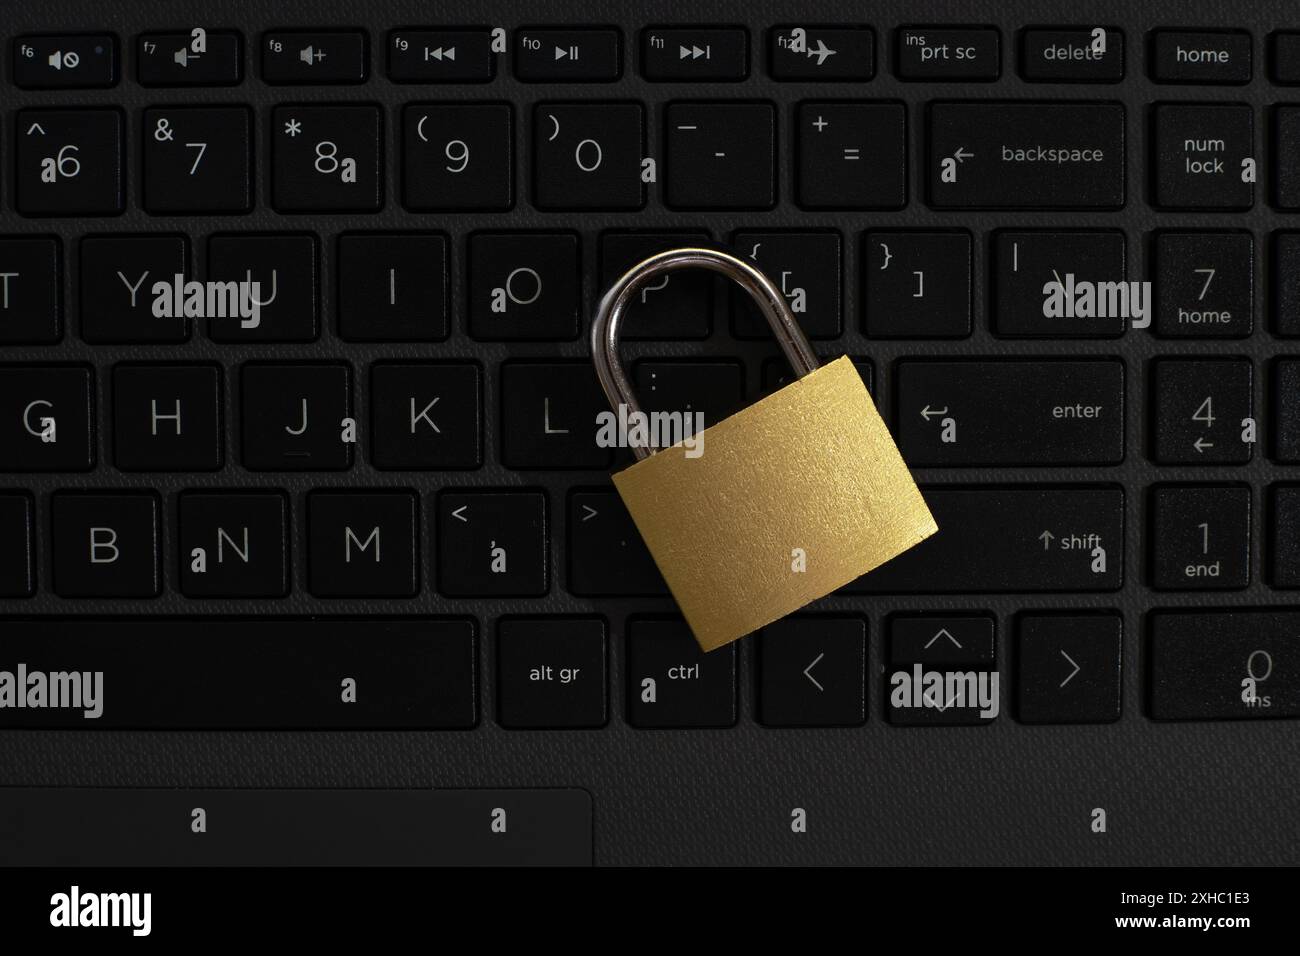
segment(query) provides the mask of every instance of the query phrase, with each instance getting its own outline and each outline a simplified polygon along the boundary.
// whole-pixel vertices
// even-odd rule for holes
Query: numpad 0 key
[[[0,250],[0,862],[390,862],[1227,864],[1300,862],[1280,795],[1293,792],[1300,593],[1300,30],[1276,2],[1145,10],[1108,0],[1082,10],[1040,0],[965,9],[946,3],[604,6],[450,4],[172,5],[166,15],[112,1],[55,0],[6,10]],[[599,435],[605,402],[586,341],[601,293],[643,258],[681,245],[725,248],[770,276],[823,363],[850,357],[940,528],[921,545],[727,648],[701,653],[610,476],[633,459]],[[622,357],[646,409],[719,421],[794,380],[758,313],[716,276],[682,270],[647,283],[629,304]],[[891,677],[916,669],[999,677],[996,714],[891,703]],[[189,841],[189,796],[176,835],[159,818],[178,788],[204,788],[217,849]],[[289,804],[326,822],[318,841],[275,830]],[[777,476],[798,490],[815,462],[787,460]],[[384,817],[427,834],[414,844],[396,840]],[[494,845],[488,815],[499,807],[512,822]],[[205,292],[187,311],[186,282]]]

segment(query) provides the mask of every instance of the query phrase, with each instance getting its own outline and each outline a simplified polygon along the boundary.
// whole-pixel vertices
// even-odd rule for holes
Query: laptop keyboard
[[[0,727],[167,730],[455,730],[473,733],[661,728],[684,736],[707,730],[992,724],[1023,735],[1028,724],[1243,720],[1300,716],[1300,236],[1289,216],[1300,208],[1299,31],[1121,23],[827,21],[583,23],[382,22],[174,24],[88,18],[10,35],[0,238],[0,671],[103,675],[102,711],[54,696],[0,708]],[[596,414],[607,407],[587,355],[590,316],[602,287],[648,253],[694,242],[725,243],[777,280],[820,355],[854,358],[941,528],[937,537],[737,647],[700,655],[607,477],[630,459],[596,443]],[[628,319],[624,355],[647,409],[702,411],[710,425],[789,381],[764,324],[740,292],[704,275],[677,274],[643,290]],[[1000,670],[1002,712],[896,706],[883,674],[918,667]]]

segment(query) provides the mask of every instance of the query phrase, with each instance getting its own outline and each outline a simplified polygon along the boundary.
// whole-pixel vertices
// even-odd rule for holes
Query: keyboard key
[[[875,71],[874,52],[875,32],[869,27],[845,26],[821,27],[781,26],[769,30],[769,69],[773,79],[782,80],[825,81],[865,81],[871,79]]]
[[[582,104],[542,103],[537,106],[534,115],[534,140],[535,206],[544,209],[639,209],[646,203],[640,169],[644,153],[643,110],[639,104]]]
[[[1246,337],[1253,331],[1254,277],[1254,241],[1250,233],[1183,233],[1161,232],[1156,237],[1157,291],[1156,328],[1159,335],[1171,337]]]
[[[935,103],[929,109],[929,200],[938,208],[1119,208],[1125,204],[1125,108],[1117,103],[964,103]]]
[[[906,110],[901,103],[819,103],[802,103],[797,110],[798,204],[808,209],[902,209],[907,202],[906,181],[907,177]]]
[[[213,86],[234,86],[242,81],[243,54],[241,37],[236,31],[196,29],[187,33],[150,33],[139,35],[137,42],[137,63],[138,79],[141,85],[152,87]]]
[[[759,721],[768,727],[831,727],[860,726],[866,719],[865,667],[866,659],[866,621],[861,617],[793,616],[764,627],[759,636]]]
[[[806,335],[812,338],[838,338],[842,332],[841,305],[841,241],[838,232],[773,233],[767,232],[742,232],[734,234],[733,245],[775,281],[785,294],[792,312]],[[737,337],[771,340],[772,332],[747,293],[733,285],[731,292],[733,328]]]
[[[531,491],[509,492],[443,491],[438,496],[438,589],[441,594],[453,597],[542,596],[549,590],[547,505],[545,493]]]
[[[276,107],[272,113],[272,190],[274,207],[281,212],[377,211],[382,205],[383,136],[379,109],[371,106],[295,106]]]
[[[1290,210],[1300,209],[1300,159],[1296,158],[1300,150],[1300,106],[1276,106],[1273,111],[1273,157],[1274,162],[1273,199],[1274,205],[1281,209]],[[1288,237],[1291,233],[1279,233]]]
[[[1159,104],[1154,109],[1154,199],[1157,206],[1179,209],[1248,209],[1253,205],[1255,156],[1253,109],[1246,104],[1186,105]]]
[[[667,105],[667,171],[666,202],[670,207],[688,209],[768,209],[776,202],[775,141],[775,110],[769,103],[678,103]]]
[[[498,720],[503,727],[521,729],[600,728],[608,722],[605,621],[594,618],[510,618],[498,622],[497,664],[499,705]]]
[[[1121,673],[1123,655],[1122,618],[1117,614],[1023,614],[1018,619],[1017,684],[1017,716],[1021,722],[1031,724],[1111,723],[1120,719],[1122,694]]]
[[[738,412],[745,405],[744,370],[737,362],[667,361],[641,360],[634,365],[633,378],[644,412],[702,413],[704,427],[709,427]]]
[[[575,490],[569,495],[567,556],[569,560],[567,575],[568,590],[574,594],[589,596],[620,596],[667,595],[667,586],[616,490]]]
[[[470,289],[469,321],[470,335],[479,340],[572,340],[578,337],[581,324],[580,315],[579,238],[573,233],[534,233],[502,234],[480,233],[469,237]]]
[[[45,237],[0,238],[0,344],[55,344],[62,338],[62,295],[61,256],[59,239]]]
[[[1155,587],[1164,590],[1198,590],[1244,588],[1250,583],[1251,521],[1251,490],[1245,486],[1177,486],[1156,487],[1152,494],[1152,579]]]
[[[0,459],[0,472],[86,471],[93,467],[95,442],[92,429],[94,420],[92,372],[89,368],[68,366],[0,366],[0,446],[7,452]]]
[[[864,326],[868,335],[881,338],[965,337],[971,334],[972,240],[968,232],[870,232],[865,235],[864,276],[865,289]]]
[[[200,107],[178,108],[165,107],[146,110],[144,114],[142,205],[151,214],[197,213],[202,214],[248,212],[252,207],[251,143],[251,112],[243,107]]]
[[[1252,383],[1253,372],[1251,362],[1244,360],[1166,360],[1156,361],[1154,368],[1154,405],[1155,411],[1153,455],[1155,461],[1162,464],[1241,464],[1251,460],[1253,446],[1251,441],[1242,439],[1254,430],[1247,420],[1253,416]]]
[[[1230,611],[1158,612],[1151,615],[1150,658],[1151,688],[1149,715],[1156,720],[1211,720],[1294,717],[1300,716],[1300,671],[1295,663],[1300,652],[1300,613],[1289,611],[1256,611],[1237,609]]]
[[[182,285],[189,272],[187,241],[183,236],[139,235],[124,237],[92,237],[83,239],[80,246],[81,267],[80,271],[81,337],[91,343],[179,343],[189,339],[190,330],[184,307],[176,309],[176,276],[182,277]],[[168,292],[160,297],[153,290],[159,282],[167,284]]]
[[[623,339],[659,339],[706,338],[711,332],[715,278],[696,270],[685,271],[661,276],[644,286],[627,309],[622,330]],[[707,244],[710,238],[707,233],[605,233],[601,239],[601,288],[608,288],[631,267],[653,254],[682,246]]]
[[[1026,29],[1021,33],[1021,75],[1030,82],[1118,83],[1124,76],[1124,34],[1116,27]]]
[[[736,644],[729,644],[707,654],[701,651],[685,623],[677,620],[637,619],[628,622],[626,652],[628,722],[637,728],[705,728],[734,726],[737,718]]]
[[[289,505],[285,494],[273,491],[215,492],[187,492],[179,495],[179,587],[190,598],[282,597],[289,592]]]
[[[748,74],[748,33],[743,28],[652,27],[642,31],[642,72],[646,79],[653,81],[676,82],[706,81],[725,82],[744,80]]]
[[[448,729],[473,727],[477,720],[475,627],[469,619],[386,619],[372,616],[361,620],[306,619],[30,621],[8,626],[6,648],[32,672],[68,671],[98,675],[94,717],[87,718],[85,708],[4,709],[0,715],[6,727],[210,729]],[[189,811],[184,812],[185,832],[189,833]]]
[[[1272,251],[1272,281],[1273,331],[1280,336],[1293,337],[1300,336],[1300,233],[1279,231],[1273,234]]]
[[[1278,84],[1289,85],[1300,85],[1300,31],[1275,31],[1271,38],[1271,72],[1273,81]]]
[[[996,659],[995,620],[989,615],[926,615],[909,613],[891,616],[889,624],[889,661],[907,664],[920,663],[927,665],[994,663]]]
[[[989,27],[951,28],[921,26],[898,29],[897,34],[896,71],[900,79],[912,81],[941,81],[945,80],[984,81],[996,80],[1000,74],[1000,46],[998,30]]]
[[[277,31],[264,34],[262,41],[262,78],[268,84],[360,84],[366,79],[368,68],[367,36],[363,31],[333,31],[327,32]]]
[[[59,492],[51,497],[52,520],[53,588],[62,597],[87,598],[154,597],[160,592],[161,534],[158,499],[155,493],[92,494]],[[6,642],[12,650],[10,638],[18,636],[7,625]]]
[[[618,31],[611,29],[575,29],[571,30],[527,28],[517,31],[515,45],[515,72],[518,79],[525,82],[613,82],[621,76],[621,40]]]
[[[109,87],[116,85],[118,78],[116,37],[110,34],[47,34],[26,36],[15,39],[13,49],[14,84],[25,89],[63,89]]]
[[[1270,560],[1271,582],[1275,588],[1300,589],[1300,485],[1278,485],[1273,488],[1271,499],[1272,512],[1268,526],[1272,531],[1270,538]]]
[[[482,375],[478,365],[470,363],[376,363],[371,370],[371,459],[376,468],[405,470],[478,468],[482,463]]]
[[[20,214],[30,216],[116,215],[122,212],[124,203],[123,115],[116,109],[19,110],[15,127],[17,164],[15,183],[15,206]]]
[[[456,30],[395,30],[390,33],[388,43],[388,76],[395,83],[481,83],[490,81],[495,76],[496,60],[491,48],[491,31],[484,29],[460,29]]]
[[[213,365],[118,365],[113,372],[114,463],[122,471],[215,471],[221,468],[224,442],[221,418],[221,369]]]
[[[1274,423],[1273,456],[1279,463],[1300,464],[1300,358],[1277,359],[1273,366],[1273,419]]]
[[[403,109],[403,205],[417,211],[507,210],[514,204],[513,108],[508,104],[433,104],[408,106]]]
[[[1111,486],[1030,488],[951,488],[931,486],[921,489],[941,531],[915,548],[845,587],[847,593],[959,593],[1113,591],[1122,586],[1124,548],[1123,489]]]
[[[352,465],[352,443],[344,441],[345,419],[351,415],[351,390],[349,370],[345,365],[280,365],[249,363],[241,371],[242,462],[245,468],[255,471],[295,471],[344,470]]]
[[[28,597],[35,591],[35,543],[32,498],[25,493],[1,493],[0,498],[0,541],[3,545],[0,549],[0,597]]]
[[[1001,231],[996,234],[995,259],[995,322],[998,335],[1034,337],[1073,337],[1118,336],[1124,332],[1130,318],[1136,320],[1138,303],[1132,300],[1126,280],[1124,233],[1116,231]],[[1151,303],[1144,298],[1142,304],[1149,322]],[[1049,283],[1059,290],[1050,296],[1043,290]]]
[[[1250,35],[1243,31],[1189,31],[1157,30],[1153,38],[1151,48],[1150,73],[1155,82],[1172,83],[1243,84],[1250,81],[1252,73],[1252,43]]]
[[[292,234],[265,235],[225,234],[212,236],[208,243],[208,275],[210,280],[224,283],[241,281],[258,283],[257,314],[251,317],[231,316],[209,319],[208,334],[213,341],[228,343],[245,342],[311,342],[318,337],[318,272],[316,239],[314,235]]]
[[[310,592],[319,597],[412,597],[419,591],[419,540],[416,495],[407,492],[339,493],[317,491],[307,495],[308,527],[308,577]]]
[[[995,684],[992,676],[997,674],[994,619],[986,615],[940,616],[896,615],[890,619],[889,668],[885,669],[886,714],[891,724],[905,726],[964,726],[985,724],[995,719],[1000,708],[1000,680]],[[981,677],[984,697],[981,701]]]
[[[447,789],[443,788],[359,789],[179,789],[21,788],[0,791],[0,822],[6,865],[37,865],[52,858],[77,866],[267,865],[428,866],[590,866],[594,860],[592,796],[582,789]],[[194,806],[203,806],[209,820],[220,821],[220,840],[196,838],[190,827]],[[492,826],[496,820],[509,820],[505,830]]]
[[[448,311],[447,238],[437,234],[345,234],[339,238],[337,263],[339,336],[348,341],[442,341],[448,337]]]
[[[596,445],[597,415],[610,409],[590,362],[509,362],[501,365],[501,460],[506,467],[518,469],[541,468],[551,469],[608,468],[613,458],[612,450]]]
[[[1124,458],[1124,366],[1119,360],[1056,361],[1052,360],[932,361],[904,360],[897,365],[898,411],[896,433],[901,451],[910,466],[1005,466],[1016,465],[1119,464]]]

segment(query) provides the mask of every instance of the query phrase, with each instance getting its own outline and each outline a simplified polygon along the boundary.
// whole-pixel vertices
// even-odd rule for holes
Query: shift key
[[[920,489],[940,530],[933,537],[843,588],[847,593],[998,593],[1114,591],[1123,585],[1124,489],[1112,486],[1074,486],[967,488],[932,486]]]
[[[938,208],[1120,208],[1125,201],[1125,112],[1119,103],[1026,103],[946,102],[933,104],[929,112],[929,199]]]
[[[985,466],[1100,465],[1121,463],[1124,453],[1124,366],[1118,359],[1072,361],[1024,360],[978,361],[902,361],[898,367],[897,440],[909,466]]]

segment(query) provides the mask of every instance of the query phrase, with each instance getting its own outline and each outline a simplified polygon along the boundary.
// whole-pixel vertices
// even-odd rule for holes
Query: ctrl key
[[[701,728],[734,726],[737,718],[736,681],[736,649],[733,643],[707,653],[701,651],[685,622],[671,619],[630,621],[627,632],[628,722],[634,726],[644,728]]]
[[[1300,717],[1300,611],[1218,611],[1193,613],[1159,612],[1152,615],[1150,646],[1150,717],[1159,720],[1213,720]]]

